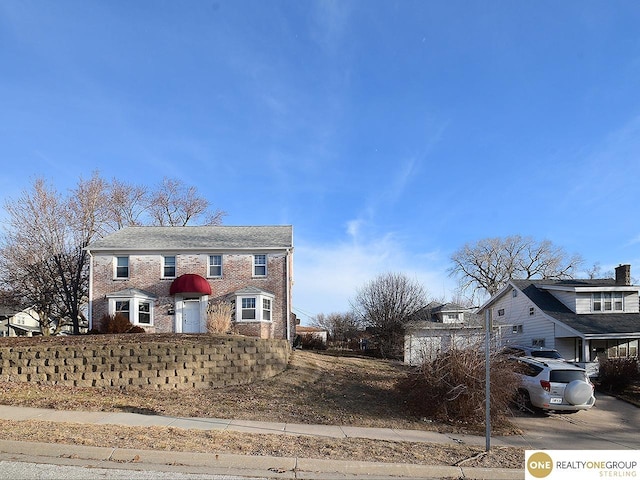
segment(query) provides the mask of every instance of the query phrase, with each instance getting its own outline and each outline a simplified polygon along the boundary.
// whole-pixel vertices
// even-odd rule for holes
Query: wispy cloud
[[[306,242],[305,239],[298,239],[295,254],[295,266],[294,307],[310,317],[321,313],[342,312],[350,310],[350,302],[355,296],[358,290],[378,275],[387,272],[399,272],[422,284],[431,297],[449,296],[453,289],[452,281],[448,277],[441,256],[433,252],[426,252],[421,255],[410,254],[395,235],[387,233],[380,236],[363,238],[363,234],[359,229],[359,221],[353,221],[347,225],[347,234],[350,239],[357,238],[358,241],[342,241],[337,243],[320,245]],[[303,323],[310,318],[302,318]]]

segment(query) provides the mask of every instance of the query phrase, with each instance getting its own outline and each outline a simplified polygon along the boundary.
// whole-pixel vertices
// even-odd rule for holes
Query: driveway
[[[640,449],[640,436],[637,429],[640,424],[640,409],[632,405],[607,395],[596,393],[596,404],[592,409],[571,414],[560,414],[556,413],[542,414],[519,414],[512,421],[525,432],[522,436],[514,437],[502,437],[501,440],[506,444],[532,449],[611,450]]]

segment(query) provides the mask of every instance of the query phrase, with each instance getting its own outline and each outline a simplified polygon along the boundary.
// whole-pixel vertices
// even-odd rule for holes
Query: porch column
[[[582,344],[582,350],[583,348],[582,357],[584,358],[584,362],[592,362],[591,355],[590,340],[586,339],[583,339]]]

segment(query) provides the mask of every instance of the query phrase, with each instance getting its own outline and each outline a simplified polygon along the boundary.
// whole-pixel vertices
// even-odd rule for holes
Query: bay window
[[[133,325],[152,326],[154,318],[154,307],[155,297],[151,294],[135,289],[129,289],[107,295],[109,315],[121,315],[127,318]]]

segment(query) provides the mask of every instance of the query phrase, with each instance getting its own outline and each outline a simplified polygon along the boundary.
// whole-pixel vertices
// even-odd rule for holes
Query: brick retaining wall
[[[48,341],[41,343],[8,346],[0,345],[0,381],[25,382],[36,382],[41,384],[86,387],[147,388],[170,389],[219,387],[244,384],[276,375],[286,368],[290,353],[289,343],[285,340],[203,335],[180,335],[176,341],[161,339],[135,342],[136,334],[118,335],[94,335],[92,341],[85,344]]]

